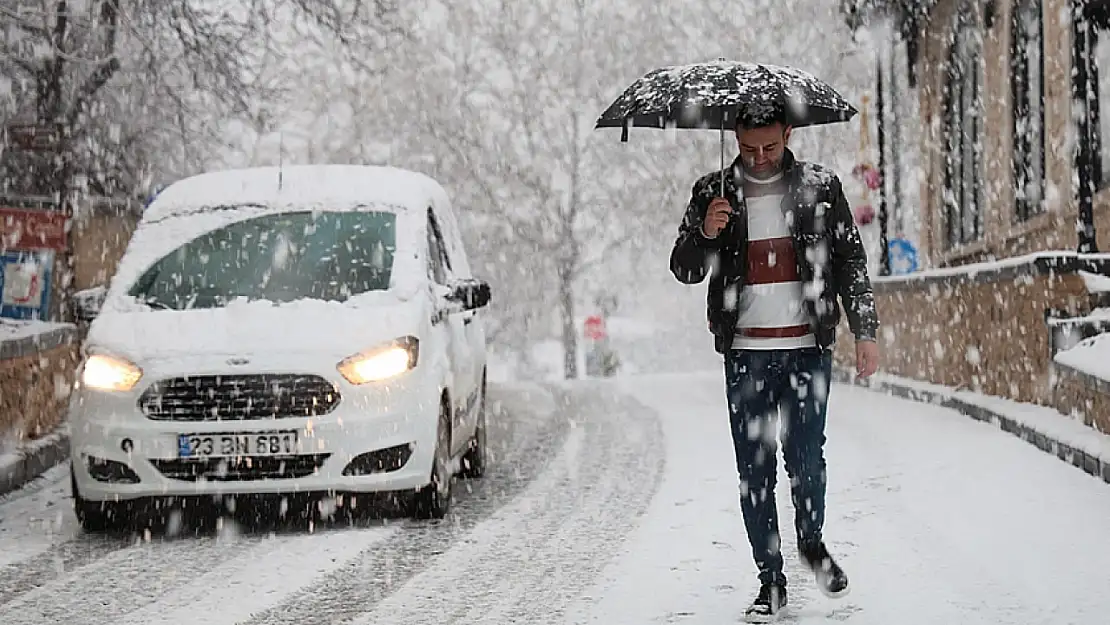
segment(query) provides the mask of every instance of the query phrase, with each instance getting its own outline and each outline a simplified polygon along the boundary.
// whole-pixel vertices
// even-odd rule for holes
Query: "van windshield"
[[[155,308],[178,310],[221,307],[238,298],[284,302],[306,299],[340,301],[368,291],[389,289],[396,242],[396,215],[391,212],[315,212],[305,211],[266,215],[234,223],[195,238],[159,260],[143,273],[128,294]]]

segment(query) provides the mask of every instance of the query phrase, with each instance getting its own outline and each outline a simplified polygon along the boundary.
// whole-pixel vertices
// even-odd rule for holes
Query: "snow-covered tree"
[[[196,164],[187,151],[198,142],[218,137],[221,124],[230,116],[261,116],[259,109],[287,94],[281,79],[265,74],[275,51],[287,36],[299,37],[299,44],[335,40],[361,55],[372,54],[384,44],[384,37],[399,30],[390,0],[283,0],[271,2],[247,2],[131,0],[12,0],[0,9],[0,75],[7,76],[13,120],[50,134],[49,149],[41,152],[5,151],[4,181],[12,191],[59,197],[82,190],[79,175],[95,193],[128,195],[149,176],[150,167],[166,167],[166,156],[185,153],[176,165],[186,171]]]

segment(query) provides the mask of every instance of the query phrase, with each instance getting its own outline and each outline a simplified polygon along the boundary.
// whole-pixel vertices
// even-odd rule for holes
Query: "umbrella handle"
[[[720,197],[725,197],[725,122],[726,114],[722,109],[720,131],[720,164],[721,170],[720,193]],[[726,57],[718,57],[719,62],[726,62]]]
[[[725,197],[725,141],[724,118],[722,114],[722,119],[720,131],[720,166],[721,170],[720,191],[720,197]]]

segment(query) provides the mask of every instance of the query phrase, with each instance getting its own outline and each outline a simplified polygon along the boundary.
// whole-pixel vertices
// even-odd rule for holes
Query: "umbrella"
[[[740,111],[755,114],[785,109],[788,126],[799,127],[848,121],[859,111],[832,87],[804,70],[770,64],[718,60],[717,61],[659,68],[648,73],[629,86],[598,118],[595,128],[622,128],[621,142],[628,141],[628,127],[674,128],[693,129],[719,128],[721,137],[721,170],[725,169],[725,129],[734,127]]]

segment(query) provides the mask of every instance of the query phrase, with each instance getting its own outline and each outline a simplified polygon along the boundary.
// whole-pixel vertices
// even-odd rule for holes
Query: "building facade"
[[[879,222],[896,238],[905,221],[918,253],[918,270],[873,278],[880,319],[884,373],[1001,398],[1045,405],[1110,436],[1110,382],[1070,368],[1056,357],[1081,342],[1099,340],[1110,328],[1110,291],[1101,286],[1110,272],[1110,254],[1099,253],[1101,241],[1110,250],[1110,146],[1110,47],[1110,0],[843,0],[842,11],[859,36],[867,32],[877,52],[876,101],[885,102],[877,119],[882,179]],[[855,364],[851,341],[837,344],[836,362],[846,372]]]
[[[884,167],[887,179],[908,152],[914,152],[919,226],[916,239],[923,268],[954,266],[1045,250],[1098,251],[1098,235],[1110,231],[1110,156],[1102,154],[1110,144],[1110,119],[1103,119],[1110,87],[1110,0],[847,0],[843,10],[852,28],[892,30],[894,42],[881,50],[879,88],[886,103],[908,97],[916,100],[914,115],[897,117],[891,110],[879,117],[879,130],[889,138],[916,133],[915,144],[885,142]],[[886,185],[890,210],[897,211],[907,195]]]

